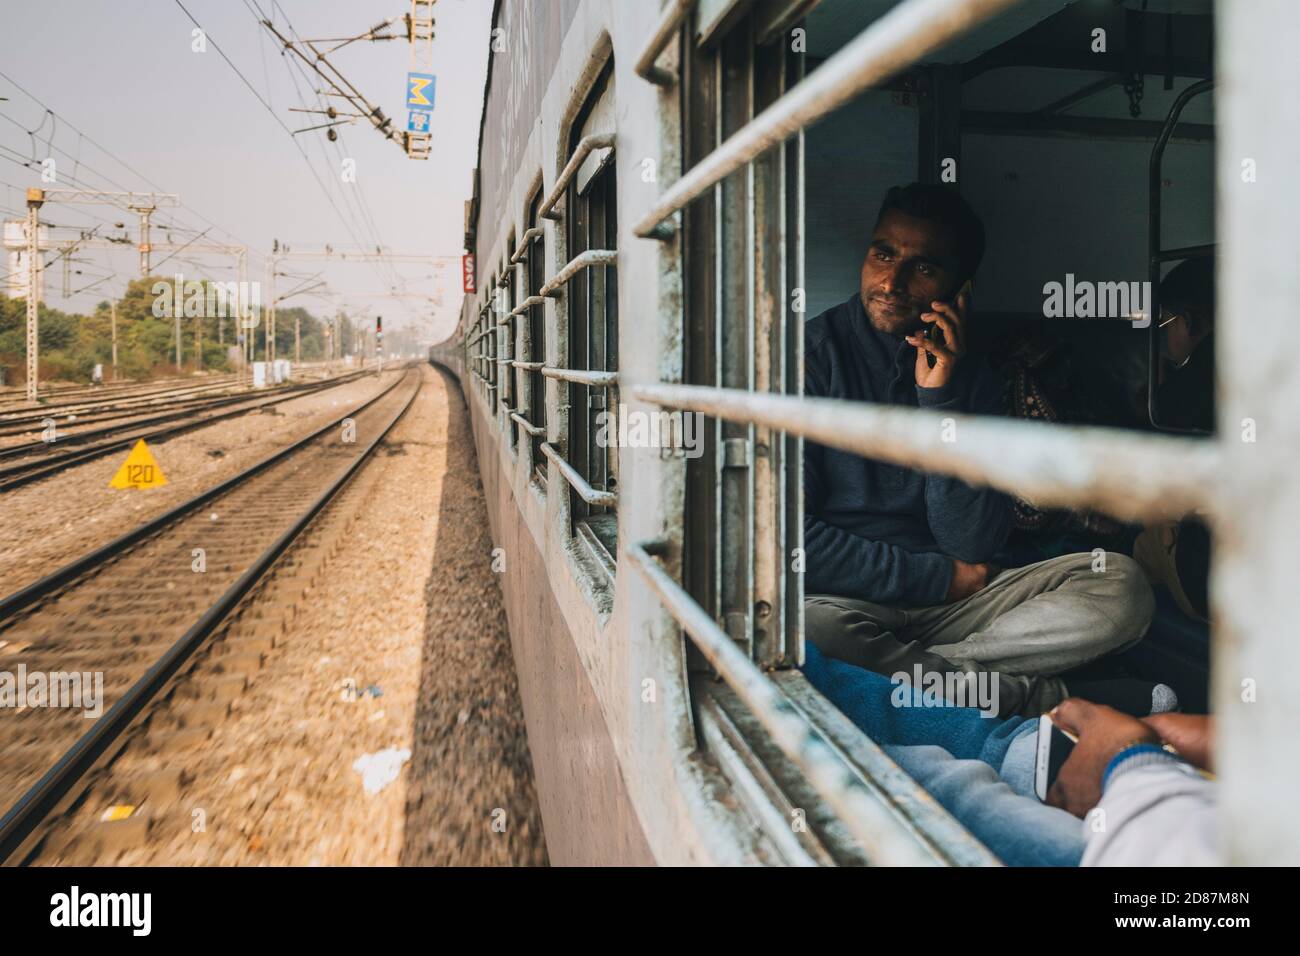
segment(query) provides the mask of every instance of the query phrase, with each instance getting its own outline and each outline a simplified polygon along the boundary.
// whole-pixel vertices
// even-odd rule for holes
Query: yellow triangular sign
[[[146,488],[162,486],[168,482],[143,439],[139,439],[109,484],[112,487],[121,489],[130,488]]]

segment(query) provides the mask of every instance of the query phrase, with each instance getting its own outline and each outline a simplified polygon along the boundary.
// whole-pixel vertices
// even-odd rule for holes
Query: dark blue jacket
[[[1004,546],[1013,521],[1010,499],[988,488],[974,488],[959,479],[894,466],[807,442],[804,457],[806,588],[807,594],[837,594],[889,605],[914,606],[942,604],[952,581],[952,557],[973,563],[988,561]],[[974,355],[965,356],[948,386],[924,389],[914,382],[915,349],[902,339],[873,329],[856,292],[850,299],[808,321],[805,339],[805,391],[807,395],[958,412],[1001,414],[1000,382],[986,361]]]

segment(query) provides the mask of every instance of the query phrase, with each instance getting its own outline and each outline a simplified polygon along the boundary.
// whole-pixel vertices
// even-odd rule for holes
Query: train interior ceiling
[[[1180,93],[1213,76],[1213,4],[1203,0],[1031,0],[988,21],[881,86],[859,96],[805,131],[804,223],[807,318],[852,296],[881,201],[888,187],[913,181],[952,182],[981,218],[986,229],[986,253],[974,280],[971,343],[1005,376],[1007,414],[1078,424],[1153,430],[1147,402],[1150,333],[1135,302],[1127,318],[1045,317],[1045,284],[1148,281],[1148,233],[1153,213],[1148,198],[1148,168],[1154,145]],[[1160,249],[1207,248],[1215,242],[1213,90],[1188,97],[1161,157]],[[1158,587],[1159,610],[1150,635],[1118,665],[1129,673],[1174,680],[1189,711],[1208,707],[1208,630],[1203,590],[1192,596],[1190,609]],[[1078,549],[1132,547],[1136,530],[1099,514],[1043,515],[1020,504],[1013,548],[1021,563]],[[887,0],[821,0],[804,18],[809,74],[897,3]],[[1202,386],[1212,413],[1212,367]],[[1200,563],[1208,563],[1208,535],[1197,527],[1195,537],[1205,539]],[[1174,257],[1160,266],[1162,276],[1179,263]]]

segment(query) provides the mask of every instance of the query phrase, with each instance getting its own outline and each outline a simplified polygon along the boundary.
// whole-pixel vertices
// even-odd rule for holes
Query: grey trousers
[[[977,593],[954,603],[916,608],[889,607],[845,596],[811,595],[805,601],[805,634],[825,655],[889,676],[903,671],[912,680],[918,664],[922,672],[979,674],[988,671],[997,682],[999,714],[1034,716],[1052,708],[1069,694],[1058,674],[1136,644],[1147,631],[1154,609],[1154,596],[1144,573],[1129,556],[1108,552],[1104,556],[1087,553],[1070,554],[1020,568],[1006,569]]]

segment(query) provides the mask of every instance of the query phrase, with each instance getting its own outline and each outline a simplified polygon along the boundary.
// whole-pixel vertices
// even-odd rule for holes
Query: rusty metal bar
[[[553,292],[579,272],[594,266],[616,265],[618,255],[617,250],[590,249],[583,252],[567,263],[539,290],[540,296],[547,298],[552,297]]]
[[[1095,427],[1075,427],[818,398],[751,393],[746,390],[666,384],[632,386],[631,396],[657,405],[707,414],[730,421],[759,424],[810,439],[826,446],[901,465],[949,473],[970,483],[994,486],[1044,507],[1095,507],[1124,520],[1178,518],[1193,510],[1213,508],[1224,459],[1218,449],[1205,442]]]
[[[569,183],[587,157],[591,153],[598,149],[613,147],[616,135],[612,132],[592,133],[580,140],[572,156],[560,174],[552,190],[540,207],[538,213],[539,218],[558,219],[560,214],[554,212],[554,207],[562,197]]]
[[[841,106],[866,89],[898,73],[990,17],[1014,5],[1022,0],[907,0],[885,14],[764,111],[700,161],[670,187],[634,227],[634,235],[645,238],[663,237],[665,220],[726,177],[753,160],[756,156]]]
[[[529,435],[533,437],[544,437],[546,429],[533,424],[517,412],[511,412],[510,418]]]
[[[618,373],[614,371],[577,370],[543,365],[540,370],[544,376],[551,378],[588,386],[601,387],[613,386],[618,384]]]
[[[793,707],[772,681],[660,565],[644,544],[632,544],[627,553],[664,606],[720,676],[728,684],[785,755],[800,768],[808,782],[829,805],[877,865],[934,865],[946,862],[933,846],[927,845],[877,793],[868,787],[819,728]]]
[[[526,230],[520,238],[518,247],[510,259],[510,264],[517,264],[527,256],[531,245],[533,241],[542,237],[544,233],[543,227],[539,225]]]
[[[547,441],[540,446],[543,453],[556,464],[560,471],[582,500],[591,505],[613,507],[617,504],[617,496],[614,492],[602,491],[593,488],[573,466]]]
[[[638,59],[634,69],[637,75],[658,86],[669,87],[677,83],[677,76],[674,71],[657,66],[656,61],[670,43],[693,6],[696,0],[668,0],[650,41]]]
[[[517,316],[522,314],[533,306],[544,304],[550,296],[544,295],[533,295],[528,297],[517,307],[509,313],[509,317]]]
[[[568,263],[550,280],[542,286],[537,295],[529,296],[507,315],[498,321],[497,325],[506,325],[511,318],[522,314],[532,307],[543,304],[554,296],[555,290],[570,279],[578,272],[594,266],[614,265],[617,260],[617,250],[586,250]]]

